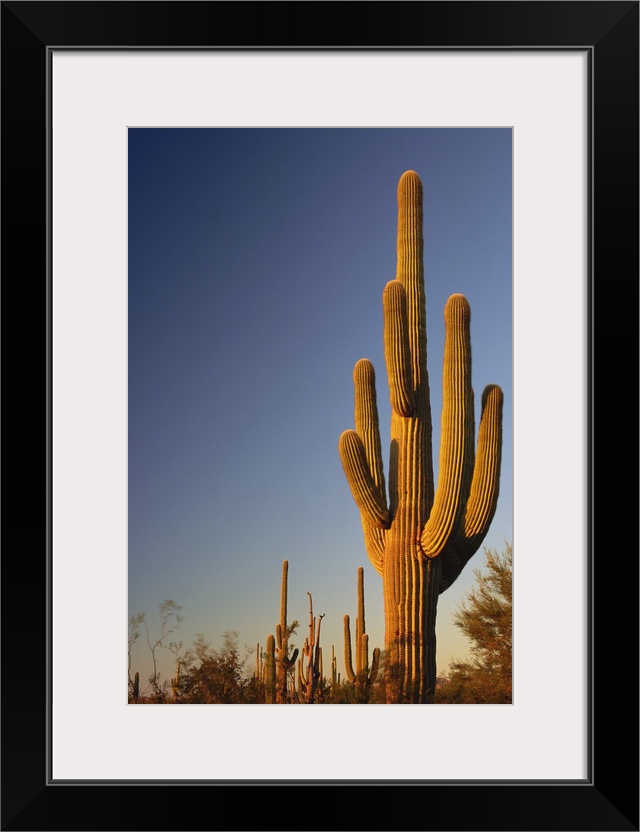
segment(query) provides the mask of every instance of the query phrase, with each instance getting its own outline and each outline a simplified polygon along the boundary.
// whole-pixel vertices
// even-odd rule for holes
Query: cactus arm
[[[375,373],[372,363],[367,359],[360,359],[355,365],[353,373],[354,393],[354,420],[356,432],[361,439],[365,449],[365,453],[372,477],[380,493],[384,496],[385,488],[379,422],[377,407],[375,381]]]
[[[356,362],[353,373],[355,430],[363,442],[372,477],[381,495],[385,495],[385,488],[375,382],[375,370],[369,359],[362,359]],[[365,545],[369,558],[378,572],[382,574],[382,562],[385,545],[385,535],[383,530],[373,525],[361,514]]]
[[[502,431],[502,418],[504,398],[502,390],[496,385],[488,385],[483,392],[481,418],[478,439],[477,452],[470,495],[465,516],[465,536],[467,540],[482,533],[483,539],[495,513],[499,492],[499,477],[501,465]],[[474,550],[479,547],[480,540]]]
[[[383,529],[389,526],[389,514],[384,497],[373,480],[367,459],[364,445],[361,439],[354,430],[347,430],[342,433],[339,442],[339,448],[342,464],[355,501],[365,519],[377,528]]]
[[[355,628],[355,667],[356,675],[359,675],[362,671],[363,667],[362,656],[362,640],[363,634],[362,627],[362,623],[359,617],[356,617]]]
[[[364,571],[363,567],[358,567],[357,574],[357,604],[358,610],[356,622],[356,646],[357,644],[356,675],[367,670],[368,660],[368,637],[366,633],[364,597]]]
[[[443,556],[441,592],[448,588],[457,578],[466,564],[478,549],[484,539],[495,514],[499,493],[499,481],[501,464],[503,393],[497,385],[488,385],[483,392],[481,417],[478,438],[476,457],[470,494],[467,504],[463,527],[457,536],[453,544],[446,547]]]
[[[373,685],[377,679],[379,667],[380,657],[381,653],[380,648],[376,647],[373,652],[371,668],[369,675],[369,683]]]
[[[282,567],[281,592],[280,621],[281,629],[285,634],[287,626],[287,594],[288,572],[288,560],[284,559]]]
[[[388,377],[391,407],[401,416],[410,416],[414,409],[413,381],[412,376],[405,291],[403,285],[396,279],[387,284],[383,293],[384,336],[385,355]]]
[[[357,574],[357,595],[358,617],[361,620],[362,632],[366,632],[365,619],[364,590],[364,567],[358,567]]]
[[[275,651],[275,637],[271,634],[267,637],[266,646],[265,669],[265,699],[266,703],[271,704],[275,702],[276,698],[276,684]]]
[[[366,633],[362,633],[361,639],[360,656],[360,672],[365,672],[363,673],[368,674],[369,669],[368,662],[368,655],[369,635]]]
[[[350,623],[349,615],[345,615],[343,620],[344,624],[344,641],[345,665],[347,677],[351,682],[355,682],[356,676],[353,669],[352,662],[352,650],[351,646]]]
[[[426,307],[425,302],[423,256],[424,249],[423,238],[423,191],[421,181],[415,171],[408,170],[400,178],[397,191],[398,203],[397,254],[397,268],[396,279],[402,283],[406,292],[410,350],[414,375],[413,384],[415,390],[419,387],[426,369]]]
[[[470,487],[473,468],[473,398],[471,382],[470,308],[465,296],[457,294],[450,297],[445,307],[445,341],[443,371],[443,393],[442,430],[438,484],[432,509],[421,536],[421,544],[424,553],[429,559],[440,555],[451,537],[462,523]]]
[[[322,649],[320,645],[320,636],[321,622],[325,615],[323,614],[318,616],[317,621],[317,628],[315,636],[316,640],[314,662],[314,667],[319,674],[322,660]]]

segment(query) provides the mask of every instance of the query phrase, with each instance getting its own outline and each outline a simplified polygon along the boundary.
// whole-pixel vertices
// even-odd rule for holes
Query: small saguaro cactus
[[[347,677],[356,687],[356,691],[359,697],[363,697],[368,689],[375,683],[377,677],[380,657],[380,648],[374,648],[371,667],[369,669],[368,648],[368,642],[369,638],[366,632],[365,619],[364,590],[364,567],[358,567],[357,574],[357,588],[358,610],[355,629],[355,653],[356,663],[354,672],[352,658],[350,619],[348,615],[344,615],[344,632],[345,664]]]
[[[309,599],[310,616],[309,627],[309,635],[305,640],[302,653],[306,660],[306,669],[302,657],[298,663],[298,680],[303,693],[305,702],[311,705],[315,700],[319,682],[322,675],[322,657],[320,645],[320,632],[321,624],[324,614],[316,618],[313,614],[313,604],[311,592],[307,592]]]
[[[346,430],[338,440],[343,469],[361,515],[367,554],[382,578],[385,610],[385,677],[387,702],[432,702],[436,676],[436,647],[435,626],[438,596],[452,584],[483,541],[494,515],[498,497],[501,454],[503,393],[497,385],[488,385],[483,392],[477,449],[474,440],[474,405],[471,376],[470,306],[462,294],[451,295],[444,308],[445,332],[443,375],[443,398],[438,486],[434,489],[430,395],[427,368],[427,344],[423,257],[423,193],[421,180],[414,171],[406,171],[398,181],[397,273],[383,291],[384,343],[391,407],[391,445],[387,496],[383,468],[373,365],[365,358],[356,363],[354,371],[355,399],[355,430]]]
[[[275,652],[275,637],[271,634],[267,637],[266,646],[266,651],[264,661],[264,679],[265,701],[268,705],[276,702],[276,675]]]
[[[139,672],[136,671],[134,678],[133,687],[133,700],[136,704],[139,699],[139,682],[140,678],[139,676]]]
[[[276,701],[281,704],[290,701],[289,690],[289,681],[292,676],[299,650],[295,649],[290,657],[289,652],[289,637],[298,625],[296,620],[291,625],[287,625],[288,568],[288,561],[284,559],[282,567],[280,621],[276,627],[276,644],[277,648],[276,667]]]
[[[179,659],[177,663],[176,676],[171,679],[171,684],[174,700],[177,701],[179,697],[180,691],[180,672],[181,662]]]

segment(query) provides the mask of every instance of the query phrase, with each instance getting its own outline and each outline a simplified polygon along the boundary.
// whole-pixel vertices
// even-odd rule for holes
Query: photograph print
[[[128,129],[128,587],[127,702],[131,704],[512,704],[512,131],[508,128],[132,128]]]

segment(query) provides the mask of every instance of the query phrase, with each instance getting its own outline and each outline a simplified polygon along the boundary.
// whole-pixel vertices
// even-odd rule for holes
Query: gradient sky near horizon
[[[343,678],[343,615],[356,616],[356,567],[365,567],[366,624],[371,646],[385,646],[381,580],[366,556],[359,513],[348,487],[336,448],[341,431],[353,427],[353,365],[364,356],[376,367],[378,404],[385,469],[388,461],[390,411],[383,350],[382,290],[395,275],[396,187],[402,172],[413,168],[423,180],[428,353],[436,467],[439,447],[444,304],[451,293],[462,292],[470,300],[476,423],[481,392],[486,384],[499,383],[505,394],[503,459],[498,510],[483,545],[501,551],[512,538],[512,133],[509,128],[251,129],[130,128],[128,134],[128,613],[145,611],[153,637],[159,633],[157,605],[169,597],[182,606],[184,619],[174,636],[188,647],[199,632],[217,648],[225,631],[238,631],[240,645],[263,645],[278,621],[282,560],[289,559],[289,617],[302,623],[293,644],[303,645],[309,618],[307,591],[312,592],[315,614],[325,614],[320,639],[327,658],[333,644]],[[438,675],[446,674],[450,661],[466,656],[469,645],[450,619],[485,561],[482,547],[438,604]],[[132,670],[146,680],[152,665],[144,633],[134,649]],[[167,652],[158,667],[167,679],[175,668]]]

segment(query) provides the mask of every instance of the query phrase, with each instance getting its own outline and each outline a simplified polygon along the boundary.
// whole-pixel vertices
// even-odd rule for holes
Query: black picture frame
[[[637,491],[629,486],[637,469],[625,473],[629,459],[637,459],[638,207],[638,2],[482,2],[83,2],[2,2],[2,256],[5,348],[2,363],[6,391],[3,425],[4,448],[2,590],[2,830],[350,829],[362,830],[638,830],[638,580]],[[58,784],[48,781],[50,684],[49,570],[51,481],[50,416],[51,373],[50,304],[49,60],[53,47],[100,49],[125,48],[230,48],[365,49],[410,48],[585,49],[590,59],[591,137],[589,305],[589,489],[590,698],[589,773],[586,782],[467,782],[301,781],[294,778],[317,739],[307,737],[292,760],[292,779],[249,783],[201,784],[137,782]],[[357,755],[357,749],[342,749],[336,736],[336,752]],[[540,685],[554,684],[540,667]],[[541,568],[554,569],[541,550]]]

